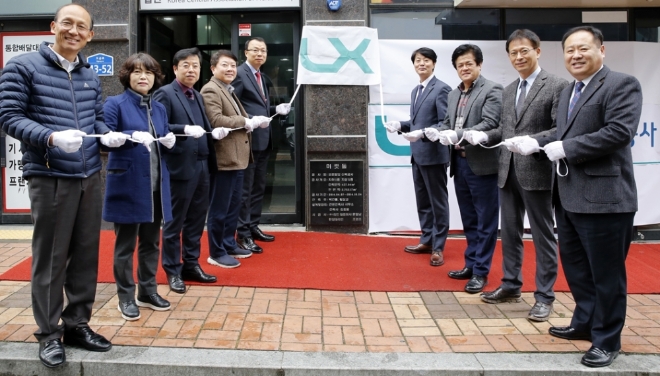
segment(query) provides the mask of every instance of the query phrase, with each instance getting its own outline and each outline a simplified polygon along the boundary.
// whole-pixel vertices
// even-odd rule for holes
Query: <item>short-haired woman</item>
[[[160,66],[154,58],[145,53],[137,53],[129,57],[123,64],[119,73],[119,79],[125,89],[124,93],[107,98],[104,107],[105,123],[110,129],[130,135],[131,141],[119,148],[109,149],[105,200],[103,210],[103,219],[114,223],[116,238],[114,253],[114,272],[119,300],[118,308],[125,320],[136,320],[141,317],[138,306],[160,311],[170,309],[170,303],[158,294],[156,280],[159,255],[160,221],[172,220],[168,170],[161,154],[174,146],[175,136],[169,131],[166,111],[162,104],[151,100],[151,93],[162,84],[163,77]],[[137,241],[138,294],[136,302],[133,272],[133,257]]]

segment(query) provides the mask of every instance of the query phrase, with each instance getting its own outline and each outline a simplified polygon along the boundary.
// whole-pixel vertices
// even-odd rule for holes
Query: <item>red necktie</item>
[[[256,71],[258,72],[255,72],[257,82],[259,86],[262,98],[264,101],[266,100],[265,95],[263,88],[263,86],[261,80],[261,76],[260,71]]]

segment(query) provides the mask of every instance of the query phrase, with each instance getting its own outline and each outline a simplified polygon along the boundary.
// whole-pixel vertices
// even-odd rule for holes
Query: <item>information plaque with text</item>
[[[364,224],[363,200],[364,188],[363,161],[310,161],[310,207],[311,225],[360,225]]]

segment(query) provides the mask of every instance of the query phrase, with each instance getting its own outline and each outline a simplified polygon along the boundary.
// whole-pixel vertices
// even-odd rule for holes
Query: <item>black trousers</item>
[[[172,204],[172,211],[173,219],[163,225],[162,263],[163,268],[168,275],[179,275],[184,271],[189,271],[199,264],[198,260],[200,256],[200,240],[204,230],[209,203],[209,193],[210,181],[207,160],[198,160],[192,168],[194,168],[194,174],[192,178],[187,180],[171,180],[170,185]]]
[[[162,211],[160,195],[160,191],[153,192],[154,221],[150,223],[123,224],[115,223],[116,240],[114,254],[114,273],[119,301],[124,302],[135,300],[135,283],[133,275],[133,257],[137,241],[138,277],[138,297],[157,293],[156,273],[158,268],[160,231],[160,227],[162,219]]]
[[[266,178],[270,148],[262,151],[252,151],[254,162],[249,164],[244,173],[243,189],[241,205],[239,213],[237,232],[239,238],[251,237],[251,230],[255,229],[259,225],[262,213],[262,207],[266,186]]]
[[[102,203],[100,174],[97,173],[85,179],[58,178],[35,176],[29,178],[28,189],[31,205],[31,212],[34,228],[32,243],[32,267],[31,280],[33,313],[38,329],[34,334],[40,342],[62,337],[63,330],[87,325],[90,319],[96,291]],[[64,302],[63,289],[69,304],[63,309]]]
[[[618,351],[621,347],[621,333],[624,325],[626,313],[627,283],[625,262],[632,237],[634,213],[586,214],[568,212],[558,205],[555,212],[557,223],[561,261],[568,284],[576,304],[572,319],[571,326],[579,331],[591,333],[593,345],[607,351]]]

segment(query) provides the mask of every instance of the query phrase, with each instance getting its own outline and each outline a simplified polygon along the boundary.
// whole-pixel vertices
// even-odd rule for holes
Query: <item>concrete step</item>
[[[580,365],[581,354],[531,353],[465,353],[461,354],[393,353],[343,353],[222,350],[116,346],[108,353],[96,353],[66,347],[67,363],[56,369],[48,369],[41,364],[38,358],[38,344],[3,342],[0,346],[0,376],[44,375],[117,376],[121,375],[142,376],[195,376],[210,375],[255,376],[398,376],[439,375],[456,376],[579,375],[615,375],[619,376],[660,375],[660,355],[620,355],[611,367],[593,369]]]

